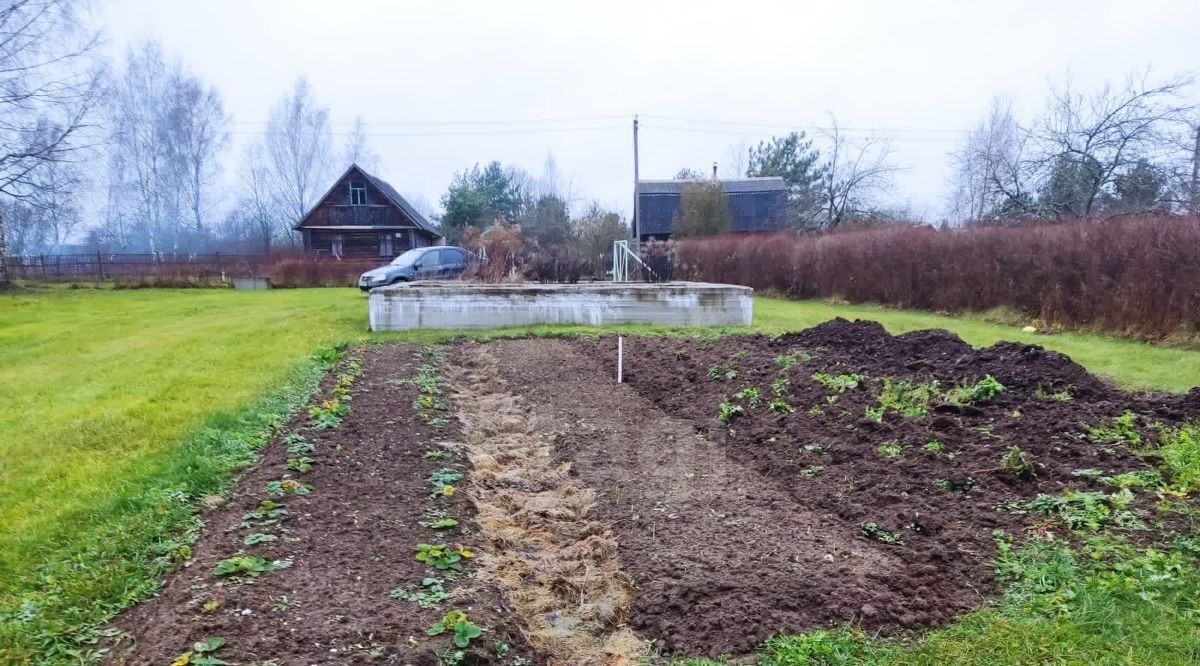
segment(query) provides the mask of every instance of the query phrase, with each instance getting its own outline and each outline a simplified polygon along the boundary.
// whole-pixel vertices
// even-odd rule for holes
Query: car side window
[[[421,259],[422,266],[425,268],[437,268],[441,262],[441,257],[440,259],[441,251],[439,250],[430,250],[423,255]]]

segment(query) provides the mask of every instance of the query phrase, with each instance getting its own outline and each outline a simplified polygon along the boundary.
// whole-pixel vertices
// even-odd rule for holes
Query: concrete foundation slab
[[[689,326],[750,326],[752,319],[752,288],[733,285],[685,282],[673,282],[657,284],[608,282],[571,284],[482,284],[462,282],[415,282],[377,288],[371,291],[369,299],[369,318],[371,331],[388,331],[424,328],[447,329],[508,327],[547,324],[599,325],[608,324],[647,324]]]

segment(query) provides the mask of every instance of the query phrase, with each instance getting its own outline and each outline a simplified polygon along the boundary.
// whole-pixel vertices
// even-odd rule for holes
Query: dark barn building
[[[732,232],[768,232],[782,229],[787,196],[787,185],[781,177],[755,177],[739,179],[718,180],[727,196],[732,215]],[[637,204],[635,212],[635,227],[639,240],[664,240],[670,237],[675,216],[680,206],[681,196],[688,186],[698,183],[713,182],[706,180],[640,180],[637,185]]]
[[[305,251],[319,254],[394,257],[409,249],[441,244],[442,235],[387,182],[369,174],[356,165],[351,165],[333,186],[301,220],[295,229],[301,232]]]

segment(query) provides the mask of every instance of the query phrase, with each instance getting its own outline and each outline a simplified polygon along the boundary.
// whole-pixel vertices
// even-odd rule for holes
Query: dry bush
[[[487,259],[472,264],[463,275],[463,279],[480,282],[495,283],[504,281],[510,278],[516,269],[519,257],[524,245],[517,227],[498,220],[486,233],[465,235],[464,239],[465,247],[477,252],[482,250]]]
[[[337,287],[356,286],[358,278],[361,274],[381,264],[381,260],[367,259],[341,259],[311,258],[286,258],[266,269],[265,273],[270,279],[273,288],[324,287]]]
[[[221,279],[219,274],[203,272],[199,274],[176,272],[168,272],[163,274],[153,275],[121,276],[114,277],[114,289],[138,289],[161,288],[177,289],[192,288],[228,288],[229,284]],[[73,282],[71,288],[77,288]]]
[[[1200,263],[1195,256],[1200,244],[1200,219],[1162,216],[1042,225],[975,228],[943,231],[909,227],[819,235],[747,235],[682,241],[674,251],[677,278],[741,284],[795,298],[835,298],[935,311],[981,311],[1005,306],[1050,325],[1099,329],[1123,335],[1151,339],[1200,334]]]
[[[564,247],[539,247],[529,253],[523,262],[522,273],[526,280],[542,282],[575,283],[586,277],[594,277],[599,272],[594,262],[587,261],[579,253]]]

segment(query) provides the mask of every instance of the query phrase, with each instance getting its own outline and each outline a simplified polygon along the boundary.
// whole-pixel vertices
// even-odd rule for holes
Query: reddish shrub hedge
[[[387,259],[342,259],[303,257],[281,259],[266,271],[274,288],[356,286],[359,275],[385,263]]]
[[[676,278],[741,284],[799,299],[833,297],[855,302],[870,302],[935,311],[979,311],[999,307],[1012,308],[1052,325],[1101,329],[1124,335],[1153,339],[1176,335],[1192,336],[1200,332],[1200,218],[1150,217],[1031,226],[1011,226],[939,231],[928,228],[892,228],[821,235],[749,235],[682,241],[675,248]]]

